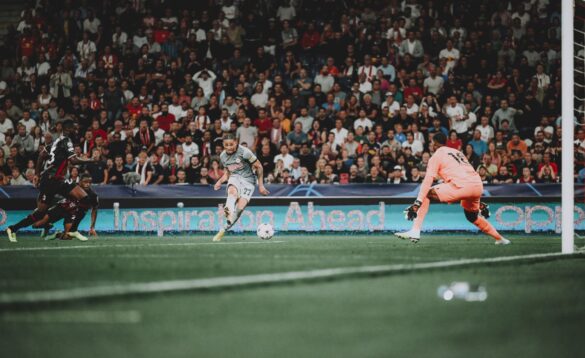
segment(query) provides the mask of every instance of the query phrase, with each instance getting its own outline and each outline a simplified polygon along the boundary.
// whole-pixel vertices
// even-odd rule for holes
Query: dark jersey
[[[99,207],[99,201],[98,196],[91,188],[87,190],[86,189],[87,196],[79,201],[78,205],[79,209],[78,208],[79,212],[83,212],[84,214],[90,209]]]
[[[86,190],[87,196],[79,201],[74,201],[66,198],[61,200],[57,205],[61,207],[68,215],[75,215],[80,216],[85,214],[91,208],[99,206],[99,202],[97,194],[91,189]]]
[[[67,170],[68,162],[69,158],[75,155],[73,144],[71,140],[68,137],[62,136],[54,141],[48,153],[49,157],[45,163],[44,171],[42,172],[42,176],[59,179],[63,179]]]
[[[77,231],[77,227],[83,219],[90,208],[97,208],[99,205],[97,193],[90,189],[85,192],[87,192],[87,196],[79,202],[68,199],[63,199],[49,209],[48,213],[51,224],[63,219],[65,224],[70,223],[72,224],[72,231]]]

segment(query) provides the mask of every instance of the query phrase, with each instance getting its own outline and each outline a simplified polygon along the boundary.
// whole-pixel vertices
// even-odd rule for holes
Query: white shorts
[[[255,190],[255,185],[250,183],[238,176],[230,176],[228,180],[228,184],[226,189],[229,189],[229,186],[232,185],[235,187],[238,193],[238,198],[244,198],[249,202]]]

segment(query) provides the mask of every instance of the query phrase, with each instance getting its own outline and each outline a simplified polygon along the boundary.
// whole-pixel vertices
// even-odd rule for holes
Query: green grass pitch
[[[198,292],[188,291],[70,302],[50,306],[15,308],[0,307],[0,357],[391,357],[420,357],[583,356],[582,340],[585,317],[585,256],[581,256],[540,262],[495,264],[369,277],[365,276],[333,280]],[[511,246],[496,246],[484,235],[426,235],[417,245],[386,235],[329,235],[278,235],[266,243],[251,235],[227,235],[222,243],[210,243],[211,237],[202,235],[157,237],[103,236],[85,243],[74,241],[45,242],[35,237],[20,236],[18,244],[11,244],[4,237],[0,244],[0,295],[52,290],[65,290],[118,284],[247,275],[332,268],[395,264],[410,264],[560,251],[560,237],[553,235],[511,235]],[[489,298],[483,302],[443,301],[437,297],[437,287],[454,281],[465,281],[485,284]]]

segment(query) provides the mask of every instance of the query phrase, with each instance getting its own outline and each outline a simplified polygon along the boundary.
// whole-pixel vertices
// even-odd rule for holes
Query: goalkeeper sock
[[[503,238],[502,237],[499,233],[486,219],[482,217],[478,217],[474,223],[481,231],[497,240],[501,240]]]
[[[424,219],[429,209],[430,203],[430,199],[426,198],[425,198],[422,203],[417,212],[417,216],[414,221],[412,228],[415,231],[420,233]]]

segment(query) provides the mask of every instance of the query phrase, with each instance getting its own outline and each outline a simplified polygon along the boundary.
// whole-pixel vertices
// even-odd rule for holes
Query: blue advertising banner
[[[410,229],[411,223],[404,219],[404,205],[379,203],[378,205],[345,205],[329,206],[315,205],[311,202],[302,205],[293,201],[287,206],[256,206],[248,208],[234,227],[234,231],[255,231],[258,223],[271,223],[277,231],[360,231],[364,232],[379,231],[387,231],[391,232]],[[222,207],[210,207],[159,209],[100,209],[96,229],[103,232],[155,232],[161,236],[166,232],[217,231],[224,218]],[[560,232],[561,209],[559,204],[547,203],[526,202],[513,204],[499,203],[491,205],[492,216],[490,220],[498,230],[515,231],[526,233],[548,231]],[[423,227],[423,231],[476,231],[475,227],[467,221],[459,205],[432,204]],[[0,229],[4,229],[28,215],[29,211],[5,211],[0,208]],[[576,230],[585,230],[585,205],[581,204],[575,207],[575,220]],[[82,230],[89,228],[89,214],[81,225]]]
[[[413,198],[417,195],[420,184],[357,184],[335,185],[326,184],[292,185],[273,184],[267,186],[271,194],[268,198],[281,197],[355,198]],[[122,185],[94,185],[94,189],[102,199],[143,198],[221,198],[225,197],[225,190],[214,191],[211,185],[160,185],[131,187]],[[503,185],[485,185],[483,196],[498,198],[561,198],[561,184],[505,184]],[[0,209],[2,200],[7,199],[36,199],[38,192],[33,186],[5,186],[0,188]],[[580,185],[575,187],[575,198],[585,198],[585,186]],[[260,194],[256,191],[253,197],[260,197]]]

